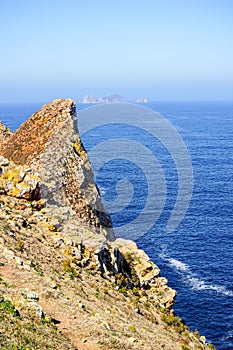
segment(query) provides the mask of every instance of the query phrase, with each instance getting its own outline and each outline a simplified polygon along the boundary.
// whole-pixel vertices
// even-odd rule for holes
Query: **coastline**
[[[18,276],[22,273],[28,275],[29,281],[34,279],[40,269],[41,282],[43,286],[44,275],[49,275],[55,290],[65,288],[65,284],[70,284],[75,290],[75,284],[84,279],[90,291],[86,300],[84,294],[85,303],[92,303],[87,307],[81,307],[82,311],[90,315],[90,307],[94,307],[93,302],[102,298],[103,308],[108,309],[111,304],[107,296],[112,293],[113,300],[118,300],[122,307],[119,314],[128,315],[126,304],[130,304],[130,319],[139,324],[143,321],[153,326],[153,332],[144,332],[143,328],[137,329],[137,325],[129,325],[127,331],[131,336],[122,333],[128,321],[127,316],[120,331],[116,331],[112,325],[106,328],[109,339],[109,331],[119,333],[123,339],[118,339],[118,343],[125,342],[133,348],[138,349],[144,349],[144,342],[157,341],[155,349],[160,348],[162,342],[173,344],[173,349],[190,346],[194,349],[198,346],[201,350],[206,348],[204,338],[193,334],[181,320],[175,316],[171,308],[176,293],[168,287],[166,279],[160,277],[159,270],[143,251],[137,249],[135,243],[129,241],[117,240],[112,242],[106,242],[106,234],[102,224],[92,224],[98,218],[88,214],[77,221],[77,214],[79,210],[72,203],[67,191],[65,197],[55,199],[61,204],[55,208],[48,203],[52,198],[40,196],[34,198],[35,192],[43,184],[48,186],[49,178],[38,168],[38,147],[35,154],[30,147],[19,158],[19,150],[24,141],[26,135],[22,128],[14,136],[8,135],[1,148],[1,154],[15,159],[18,164],[9,163],[2,157],[2,165],[3,173],[1,198],[4,202],[2,218],[7,220],[6,211],[11,211],[10,227],[3,219],[3,233],[1,256],[3,264],[1,270],[5,282],[10,281],[9,274],[3,271],[12,270]],[[72,164],[64,171],[68,173],[77,161],[77,168],[72,175],[76,178],[80,176],[78,172],[83,170],[82,164],[89,164],[88,157],[79,140],[74,155],[69,144],[70,140],[75,144],[76,130],[71,128],[72,137],[67,138],[67,150],[66,157],[72,158]],[[44,256],[48,261],[52,259],[58,270],[62,268],[60,274],[51,276],[51,269],[55,266],[44,265],[40,258],[36,266],[27,263],[34,260],[38,251],[31,247],[36,247],[36,241],[41,233],[45,236],[42,240],[40,248],[53,249]],[[72,113],[76,113],[70,100],[55,116],[67,113],[62,121],[62,130],[68,130],[64,125],[72,124]],[[31,182],[24,181],[25,175],[22,180],[19,175],[25,165],[32,166],[37,174],[31,173]],[[14,230],[11,224],[15,219],[18,210],[25,214],[27,224],[18,224],[21,227]],[[93,277],[93,281],[97,279],[98,290],[94,291],[95,285],[90,287],[86,278],[90,272]],[[7,237],[8,228],[12,230],[17,242],[17,247]],[[30,242],[30,248],[27,242],[32,227],[36,232],[35,241]],[[19,298],[20,289],[17,278],[15,281],[16,287],[15,292]],[[84,342],[87,349],[93,341],[92,337]],[[116,348],[111,342],[100,346]],[[22,247],[18,247],[23,236],[26,240]],[[51,144],[47,140],[41,144],[47,144],[51,153]],[[8,290],[9,297],[15,302],[13,294]],[[33,124],[30,135],[37,131]],[[55,215],[59,217],[58,222],[52,222]],[[36,219],[40,212],[42,216],[41,222]],[[13,152],[12,143],[16,149],[16,159]],[[57,250],[59,260],[52,253]],[[42,112],[37,119],[45,118]],[[67,218],[67,206],[71,208]],[[46,297],[42,296],[42,301],[46,304]],[[16,302],[25,306],[21,299]],[[94,183],[90,184],[92,191],[95,187]],[[10,141],[10,137],[15,137],[15,142]],[[105,283],[108,293],[103,291]],[[158,335],[161,330],[163,334],[162,338]],[[81,339],[76,341],[80,347]],[[13,201],[12,209],[8,204]],[[58,262],[63,258],[61,267]],[[56,148],[52,148],[52,153],[56,152]],[[71,192],[74,184],[68,188]],[[133,333],[137,334],[136,338],[132,337]],[[25,209],[17,209],[19,205]],[[39,226],[39,230],[35,230],[35,226]],[[21,187],[26,191],[20,192]],[[55,193],[51,189],[52,197]],[[56,144],[53,139],[52,146]],[[84,195],[84,200],[89,200]],[[63,287],[58,287],[59,282]],[[23,158],[24,164],[20,164]]]

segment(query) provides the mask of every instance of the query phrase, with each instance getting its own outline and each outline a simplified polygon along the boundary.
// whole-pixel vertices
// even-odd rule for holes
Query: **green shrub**
[[[183,344],[181,346],[182,350],[190,350],[190,348]]]
[[[6,300],[2,297],[0,297],[0,310],[3,310],[8,313],[14,316],[15,317],[20,317],[20,315],[18,311],[19,310],[16,310],[15,306],[8,300]]]
[[[184,332],[187,327],[186,326],[183,321],[179,317],[171,315],[163,314],[162,314],[160,318],[164,322],[169,326],[171,327],[179,333],[180,333]]]
[[[127,288],[125,287],[123,287],[119,289],[119,292],[123,294],[125,296],[127,296]]]

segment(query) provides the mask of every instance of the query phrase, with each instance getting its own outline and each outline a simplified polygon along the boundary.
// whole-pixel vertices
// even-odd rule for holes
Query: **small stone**
[[[44,312],[42,307],[36,303],[34,305],[36,314],[38,315],[40,319],[44,319],[46,316],[45,312]]]
[[[51,283],[50,287],[53,289],[57,289],[57,287],[56,283],[52,282],[54,283]]]
[[[56,245],[59,246],[63,244],[64,242],[65,241],[61,238],[60,238],[56,241]]]
[[[8,159],[3,157],[4,156],[0,156],[0,166],[8,166],[9,164],[10,163]]]
[[[87,339],[85,338],[81,340],[83,341],[81,342],[86,343],[87,341]]]
[[[31,302],[37,302],[39,299],[39,295],[35,292],[29,292],[27,295],[27,300]]]
[[[206,344],[206,340],[205,336],[200,336],[200,338],[199,338],[201,343],[205,345]]]
[[[15,259],[18,264],[18,265],[22,266],[23,264],[23,262],[21,258],[17,257]]]
[[[31,271],[29,270],[31,270],[31,266],[28,264],[24,264],[26,265],[23,265],[25,270]]]
[[[133,337],[129,337],[131,338],[128,338],[128,340],[130,343],[134,343],[137,342],[137,339]]]

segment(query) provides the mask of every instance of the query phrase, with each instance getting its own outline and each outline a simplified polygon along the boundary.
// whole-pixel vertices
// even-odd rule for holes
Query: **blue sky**
[[[144,96],[154,100],[233,100],[233,0],[146,0],[142,1],[122,0],[115,1],[97,0],[0,0],[0,49],[0,102],[46,102],[57,97],[70,97],[78,101],[86,92],[100,96],[116,92],[130,99]]]

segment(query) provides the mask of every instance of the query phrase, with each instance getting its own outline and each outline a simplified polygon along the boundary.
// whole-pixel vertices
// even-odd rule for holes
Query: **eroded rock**
[[[37,173],[42,181],[40,188],[40,197],[46,199],[47,206],[56,206],[58,207],[69,206],[76,212],[77,219],[88,226],[96,228],[97,233],[101,232],[109,239],[114,239],[111,220],[109,215],[103,206],[100,197],[99,192],[95,183],[88,156],[78,134],[76,107],[74,101],[67,99],[57,99],[49,104],[43,106],[39,111],[35,113],[12,134],[6,140],[0,147],[0,154],[9,159],[13,160],[16,165],[29,166],[33,171]],[[8,186],[8,192],[13,191],[13,195],[20,196],[26,196],[28,192],[27,186],[25,187],[23,182],[17,180],[18,184],[12,188],[12,183],[4,183],[4,187]],[[28,174],[25,178],[26,185],[35,186],[34,179]],[[18,179],[18,172],[13,177]]]

